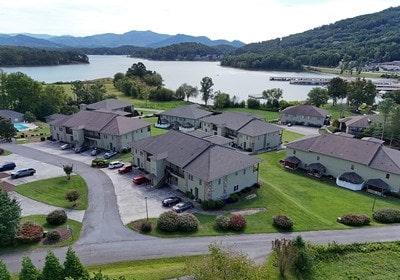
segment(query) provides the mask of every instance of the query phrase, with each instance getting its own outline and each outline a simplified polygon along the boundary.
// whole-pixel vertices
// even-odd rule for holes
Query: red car
[[[146,183],[150,182],[149,181],[149,179],[142,175],[138,175],[140,176],[135,176],[133,179],[133,183],[137,185],[138,185]]]
[[[124,174],[132,171],[132,165],[129,165],[122,167],[118,169],[118,173],[120,174]]]

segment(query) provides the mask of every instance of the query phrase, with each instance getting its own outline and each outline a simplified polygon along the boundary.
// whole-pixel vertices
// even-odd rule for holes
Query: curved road
[[[291,239],[300,234],[306,240],[318,243],[347,243],[373,241],[392,241],[400,239],[400,231],[398,226],[392,226],[344,230],[322,231],[264,234],[219,236],[215,237],[157,238],[142,235],[128,229],[123,225],[119,215],[116,197],[113,185],[109,177],[100,170],[92,168],[86,164],[76,161],[71,161],[77,173],[84,178],[87,183],[89,191],[89,205],[83,220],[83,227],[79,241],[72,246],[83,263],[87,265],[129,260],[146,259],[176,256],[204,254],[208,252],[208,245],[213,242],[241,251],[247,254],[253,259],[259,262],[263,262],[271,250],[271,243],[274,239],[285,237]],[[39,250],[18,252],[0,255],[6,264],[10,272],[15,273],[20,271],[22,257],[27,254],[38,268],[42,268],[47,251],[46,249]],[[61,157],[43,152],[20,145],[10,144],[1,144],[1,147],[12,152],[50,164],[59,165]],[[64,261],[66,248],[54,248],[53,250],[62,262]]]

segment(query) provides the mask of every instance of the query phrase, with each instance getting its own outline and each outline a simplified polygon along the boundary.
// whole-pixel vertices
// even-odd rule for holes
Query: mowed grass
[[[279,119],[280,115],[279,112],[272,111],[260,110],[244,108],[225,108],[227,109],[223,109],[223,111],[236,112],[244,112],[260,116],[266,119],[267,122],[271,122],[270,121]]]
[[[200,260],[201,256],[185,256],[183,257],[176,257],[156,259],[121,262],[107,264],[94,266],[89,266],[88,269],[91,275],[94,273],[101,271],[103,275],[107,275],[114,279],[116,279],[121,276],[125,276],[126,279],[145,280],[156,280],[177,278],[185,275],[185,268],[188,261],[193,261]]]
[[[81,177],[77,175],[71,176],[71,180],[67,180],[65,176],[58,177],[36,181],[20,185],[16,187],[16,191],[21,194],[34,200],[51,205],[64,208],[72,208],[72,203],[65,199],[65,195],[68,191],[72,190],[76,190],[81,195],[77,201],[77,206],[72,209],[83,210],[87,209],[88,205],[88,192],[87,187],[85,182]]]
[[[42,226],[44,231],[50,231],[58,229],[64,229],[68,227],[72,230],[72,234],[67,240],[57,243],[49,245],[45,245],[40,243],[30,244],[24,244],[16,246],[12,245],[0,248],[0,253],[5,253],[18,251],[25,250],[32,250],[42,248],[48,248],[48,249],[56,247],[62,247],[71,245],[79,239],[82,227],[82,223],[71,219],[68,219],[66,223],[58,226],[54,226],[47,224],[46,219],[46,215],[32,215],[26,216],[21,218],[20,224],[30,221]]]

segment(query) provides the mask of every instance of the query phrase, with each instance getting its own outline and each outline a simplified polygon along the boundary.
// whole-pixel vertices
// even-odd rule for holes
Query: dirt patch
[[[2,179],[6,178],[10,176],[9,174],[4,172],[0,172],[0,179]]]
[[[231,214],[236,215],[248,215],[255,214],[259,212],[266,211],[266,208],[255,208],[251,209],[237,210],[231,211]]]
[[[4,181],[0,181],[0,189],[5,190],[7,192],[15,191],[16,187],[16,186],[10,183]]]
[[[54,245],[54,244],[62,242],[70,238],[71,234],[70,230],[68,229],[56,229],[51,231],[57,231],[60,235],[60,239],[57,241],[50,241],[46,238],[43,238],[41,241],[42,244],[45,245]]]

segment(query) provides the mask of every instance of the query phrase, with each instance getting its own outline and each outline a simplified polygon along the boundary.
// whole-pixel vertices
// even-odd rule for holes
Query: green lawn
[[[40,202],[59,207],[68,208],[72,208],[72,203],[65,199],[65,195],[68,191],[73,190],[77,190],[81,197],[77,201],[77,205],[74,209],[79,210],[83,210],[87,209],[88,203],[88,192],[86,184],[84,180],[79,176],[75,175],[71,176],[71,180],[67,180],[65,176],[59,177],[36,181],[20,185],[16,187],[16,191],[20,194]]]
[[[158,259],[142,260],[123,262],[113,263],[102,265],[88,267],[90,274],[101,271],[103,275],[107,275],[115,279],[121,276],[125,276],[126,279],[145,280],[156,280],[177,278],[185,275],[185,266],[188,261],[195,261],[196,259],[200,259],[200,256],[186,256],[182,257],[175,257]]]
[[[283,130],[282,135],[282,142],[284,143],[288,143],[301,138],[305,135],[298,133],[286,130]]]
[[[267,122],[271,122],[271,121],[279,119],[280,115],[279,112],[270,111],[262,110],[251,109],[245,108],[227,108],[222,111],[237,112],[245,112],[260,116],[266,119]]]
[[[58,226],[54,226],[47,224],[45,215],[33,215],[27,216],[21,218],[21,224],[25,222],[29,221],[33,222],[42,226],[45,231],[49,231],[57,229],[66,228],[69,226],[72,231],[72,236],[67,240],[55,244],[49,245],[44,245],[39,243],[33,244],[27,244],[16,246],[9,246],[0,248],[0,253],[4,253],[25,250],[32,250],[40,248],[47,248],[62,247],[71,245],[79,239],[80,234],[82,226],[82,223],[78,222],[74,220],[68,219],[66,223],[62,225]]]
[[[237,204],[227,205],[223,210],[231,210],[253,208],[266,208],[266,210],[252,215],[246,215],[247,226],[243,233],[265,233],[278,231],[272,226],[272,218],[278,214],[284,214],[290,217],[294,222],[294,231],[326,230],[333,229],[348,229],[349,227],[337,222],[336,218],[347,213],[367,214],[372,218],[372,206],[376,198],[375,209],[382,208],[393,208],[400,209],[400,200],[391,197],[381,198],[362,192],[355,192],[336,186],[334,182],[327,179],[321,180],[309,177],[300,171],[296,172],[285,170],[280,165],[278,161],[285,158],[285,150],[256,155],[263,160],[260,164],[260,180],[263,184],[262,188],[257,191],[258,197],[250,201],[243,199]],[[167,237],[188,236],[212,236],[222,234],[214,228],[215,215],[208,215],[196,214],[201,223],[201,229],[191,234],[183,234],[177,233],[167,234],[153,230],[150,235]],[[370,226],[383,226],[373,221]],[[156,219],[152,219],[153,228],[156,224]],[[225,232],[223,234],[236,234],[233,232]]]

